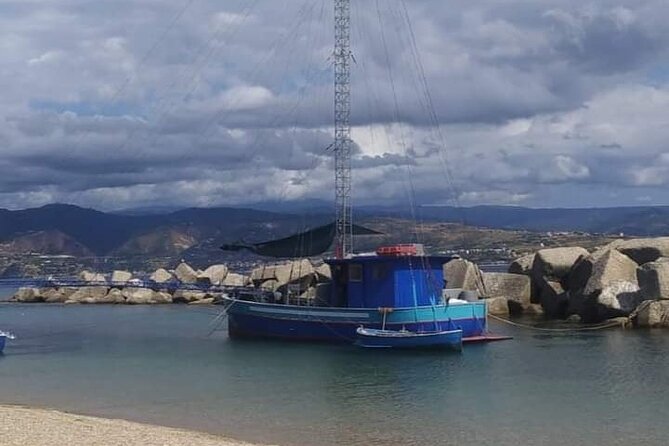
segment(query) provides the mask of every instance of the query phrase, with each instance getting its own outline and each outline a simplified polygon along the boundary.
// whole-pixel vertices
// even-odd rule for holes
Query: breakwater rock
[[[628,318],[630,325],[637,327],[669,327],[669,238],[650,238],[614,242],[591,251],[578,247],[547,248],[513,261],[507,272],[483,272],[475,263],[459,258],[444,264],[445,287],[452,289],[447,296],[460,296],[466,298],[477,295],[488,300],[490,313],[497,315],[542,315],[546,318],[595,323],[617,318]],[[83,270],[78,277],[85,284],[77,288],[56,285],[46,288],[22,288],[13,296],[13,301],[77,304],[204,304],[214,302],[231,288],[272,293],[275,301],[287,303],[316,303],[323,300],[331,291],[332,272],[327,264],[304,259],[260,266],[245,275],[230,271],[227,265],[213,265],[201,271],[183,262],[171,270],[160,268],[148,275],[137,277],[126,271],[115,271],[109,275]]]
[[[482,298],[490,299],[489,312],[496,315],[542,314],[549,319],[579,320],[586,323],[595,323],[622,317],[629,318],[630,325],[636,327],[669,327],[669,237],[616,241],[591,252],[579,247],[571,247],[543,249],[513,261],[507,274],[481,272],[476,265],[461,259],[453,260],[444,266],[445,273],[455,273],[453,284],[447,283],[447,287],[476,291]]]
[[[160,268],[146,277],[135,277],[129,271],[115,271],[109,275],[83,270],[78,276],[78,280],[84,284],[78,287],[60,286],[55,281],[53,286],[43,288],[20,288],[11,301],[26,303],[99,304],[122,304],[135,305],[158,304],[210,304],[221,298],[228,290],[242,288],[272,292],[277,300],[291,302],[296,299],[307,300],[320,298],[329,290],[327,286],[331,279],[331,273],[328,265],[320,263],[314,264],[308,260],[298,260],[278,264],[261,266],[253,270],[250,275],[231,272],[227,265],[211,265],[203,271],[197,270],[183,262],[172,270]]]

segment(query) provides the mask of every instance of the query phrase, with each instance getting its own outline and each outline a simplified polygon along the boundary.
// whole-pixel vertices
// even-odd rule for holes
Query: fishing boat
[[[254,244],[242,243],[225,245],[221,248],[228,251],[249,250],[262,256],[281,258],[307,258],[321,255],[334,246],[334,258],[325,260],[332,274],[330,292],[316,299],[292,300],[286,296],[276,296],[271,293],[252,293],[243,296],[234,294],[224,298],[228,320],[228,331],[231,338],[261,338],[355,343],[359,337],[358,328],[362,326],[367,330],[407,331],[413,333],[433,333],[433,339],[460,334],[463,339],[486,340],[486,305],[484,301],[469,302],[445,297],[444,289],[448,278],[444,278],[443,267],[452,257],[427,255],[420,243],[385,246],[371,253],[354,253],[353,236],[375,233],[352,223],[352,156],[354,146],[351,134],[351,67],[353,60],[350,40],[351,0],[335,0],[335,44],[332,57],[334,69],[334,141],[331,147],[334,157],[335,222],[281,239]],[[396,337],[407,340],[408,336],[403,334]]]
[[[451,257],[421,255],[419,248],[407,249],[407,244],[382,248],[373,253],[352,255],[344,259],[325,259],[332,272],[331,291],[321,299],[313,299],[304,305],[292,305],[257,294],[241,299],[232,296],[226,297],[228,321],[228,331],[231,338],[264,338],[354,343],[358,337],[357,329],[361,326],[371,329],[404,330],[419,333],[461,330],[465,339],[484,336],[487,327],[485,301],[470,302],[444,297],[443,289],[446,282],[443,275],[443,266]]]
[[[456,351],[461,351],[463,342],[463,334],[462,330],[435,331],[423,333],[417,333],[406,330],[379,330],[360,327],[357,330],[357,338],[355,345],[366,348],[418,349],[448,349]]]

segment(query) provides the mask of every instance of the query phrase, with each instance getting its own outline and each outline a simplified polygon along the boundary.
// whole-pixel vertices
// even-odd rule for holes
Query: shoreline
[[[135,422],[112,418],[106,418],[75,414],[58,410],[19,405],[0,404],[0,437],[4,446],[50,446],[56,444],[66,444],[70,446],[179,446],[183,445],[196,446],[261,446],[254,444],[235,440],[222,436],[189,430]]]

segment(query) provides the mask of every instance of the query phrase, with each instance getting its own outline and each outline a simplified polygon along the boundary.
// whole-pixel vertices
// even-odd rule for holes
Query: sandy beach
[[[15,406],[0,406],[0,443],[4,446],[52,446],[57,445],[80,446],[175,446],[179,445],[200,446],[252,446],[248,443],[240,442],[217,436],[191,431],[137,423],[115,419],[106,419],[60,412],[58,411]]]

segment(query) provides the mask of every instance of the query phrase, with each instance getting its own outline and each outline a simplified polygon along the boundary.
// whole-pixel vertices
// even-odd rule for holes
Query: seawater
[[[80,413],[203,430],[249,441],[288,445],[631,445],[665,445],[669,436],[669,333],[619,330],[553,335],[493,325],[495,331],[515,336],[513,341],[466,347],[462,354],[363,351],[347,346],[238,341],[229,340],[224,330],[211,332],[218,309],[188,306],[85,306],[0,304],[0,327],[18,335],[0,359],[0,402],[49,407]]]

